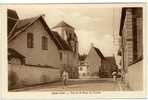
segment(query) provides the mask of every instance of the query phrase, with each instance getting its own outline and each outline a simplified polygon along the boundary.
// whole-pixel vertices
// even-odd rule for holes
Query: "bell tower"
[[[61,22],[52,28],[52,30],[58,32],[58,33],[62,38],[63,39],[67,42],[67,45],[68,43],[71,48],[72,48],[73,52],[77,52],[78,54],[78,41],[77,36],[75,32],[74,27],[70,26],[70,25],[63,21],[61,21]]]

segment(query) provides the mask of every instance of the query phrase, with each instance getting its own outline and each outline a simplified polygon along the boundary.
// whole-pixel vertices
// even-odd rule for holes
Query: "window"
[[[60,52],[60,60],[62,60],[62,52]]]
[[[27,48],[33,48],[33,34],[31,33],[27,33]]]
[[[44,36],[42,38],[42,49],[44,50],[48,50],[48,38]]]
[[[83,73],[83,76],[85,76],[85,73]]]
[[[80,67],[80,71],[84,70],[82,69],[84,68]]]

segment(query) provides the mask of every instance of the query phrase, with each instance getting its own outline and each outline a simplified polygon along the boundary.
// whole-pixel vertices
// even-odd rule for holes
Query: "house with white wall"
[[[86,61],[81,61],[80,65],[79,66],[79,79],[86,79],[90,78],[88,67],[88,65],[84,62]]]
[[[59,62],[60,62],[59,54],[59,50],[60,48],[51,32],[46,23],[42,15],[36,17],[19,20],[17,22],[10,33],[9,32],[8,39],[8,47],[13,49],[19,52],[26,57],[25,59],[25,63],[26,65],[43,66],[51,66],[57,68],[61,67],[60,66]]]
[[[61,60],[60,55],[60,51],[65,49],[58,40],[55,35],[50,30],[44,19],[45,15],[40,15],[35,17],[22,19],[19,19],[16,12],[12,10],[8,10],[8,60],[9,64],[8,68],[10,73],[13,71],[16,75],[18,80],[16,83],[20,85],[27,85],[40,84],[42,83],[54,81],[59,79],[60,78],[60,74],[61,64],[60,65]],[[23,63],[18,63],[22,60],[23,58]]]

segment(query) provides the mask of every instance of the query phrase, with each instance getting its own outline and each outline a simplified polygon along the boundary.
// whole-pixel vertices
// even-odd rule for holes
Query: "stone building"
[[[121,63],[123,72],[125,76],[125,79],[132,88],[133,89],[137,90],[142,89],[142,83],[143,85],[142,77],[143,79],[142,75],[143,63],[142,65],[143,53],[143,9],[139,7],[135,7],[133,8],[122,8],[121,20],[120,25],[120,31],[119,35],[121,36],[120,43],[120,47],[118,53],[122,58]]]
[[[96,78],[111,78],[112,76],[112,72],[115,71],[117,72],[118,71],[118,67],[116,63],[115,58],[114,56],[110,56],[106,57],[103,55],[99,49],[93,46],[92,46],[86,58],[85,59],[81,65],[80,63],[80,68],[83,69],[81,68],[82,66],[84,70],[81,71],[80,69],[81,74],[82,73],[86,73],[86,76],[82,76],[84,77],[91,78],[95,77]]]
[[[19,19],[17,14],[16,11],[15,11],[8,9],[8,59],[9,66],[8,67],[9,73],[8,73],[10,77],[8,78],[10,83],[14,81],[16,81],[15,87],[10,85],[9,88],[17,88],[22,87],[28,85],[40,84],[43,83],[56,81],[60,79],[60,72],[61,66],[60,62],[61,62],[60,52],[58,51],[70,49],[68,48],[63,46],[61,42],[58,41],[57,37],[50,29],[46,23],[44,19],[44,15],[40,15],[35,17],[22,19]],[[14,77],[12,79],[12,76],[16,76]],[[14,74],[16,75],[12,75],[12,73]]]
[[[10,32],[8,36],[8,48],[14,49],[16,51],[20,53],[25,56],[25,64],[30,65],[47,66],[51,66],[57,68],[61,67],[60,66],[60,62],[59,53],[58,49],[60,49],[59,44],[57,44],[57,43],[46,23],[44,20],[43,16],[41,15],[42,16],[32,17],[34,18],[19,19],[14,26]]]
[[[61,65],[63,70],[67,70],[69,72],[70,78],[78,78],[78,67],[79,63],[78,44],[78,39],[74,29],[74,27],[70,26],[70,25],[63,21],[62,21],[52,28],[52,32],[53,31],[59,35],[59,37],[57,36],[59,39],[60,40],[62,40],[61,42],[62,44],[62,41],[63,41],[65,45],[71,49],[67,50],[62,50],[60,51],[61,55],[62,57],[63,55],[63,59],[61,61]]]
[[[104,57],[100,50],[97,48],[93,46],[92,46],[85,60],[86,63],[88,67],[87,70],[88,68],[88,75],[92,77],[93,78],[94,77],[95,78],[99,78],[100,77],[99,74],[99,70],[101,67],[102,62],[101,64],[102,60],[103,58],[104,60]]]
[[[79,68],[79,79],[85,79],[90,78],[88,67],[87,62],[86,64],[85,60],[87,56],[86,54],[82,54],[84,55],[79,55],[79,59],[80,61],[79,66],[78,70]]]

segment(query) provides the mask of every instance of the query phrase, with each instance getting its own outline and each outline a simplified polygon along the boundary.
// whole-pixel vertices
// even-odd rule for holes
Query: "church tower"
[[[61,37],[66,41],[68,45],[72,48],[73,52],[78,53],[78,39],[76,34],[75,31],[74,27],[70,26],[70,25],[63,21],[61,21],[61,22],[52,28],[52,30],[58,32]]]

